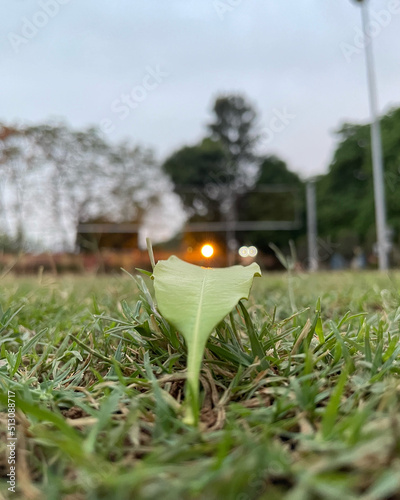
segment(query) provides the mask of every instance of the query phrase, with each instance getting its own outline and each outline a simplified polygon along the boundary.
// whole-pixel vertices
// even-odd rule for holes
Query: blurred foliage
[[[183,147],[172,154],[165,162],[163,167],[174,183],[176,191],[181,197],[185,208],[188,212],[191,222],[235,220],[248,221],[294,221],[297,211],[302,218],[302,184],[298,175],[290,171],[282,160],[274,156],[260,157],[256,152],[260,139],[257,129],[257,113],[250,103],[241,95],[224,96],[216,98],[213,108],[213,120],[208,126],[210,135],[196,145]],[[260,231],[247,232],[237,232],[236,237],[239,244],[248,243],[255,244],[265,251],[270,251],[268,245],[271,240],[280,245],[286,246],[290,238],[296,238],[300,231],[276,231],[272,232]],[[279,185],[282,189],[275,192],[262,192],[264,185]],[[215,241],[225,237],[222,234],[213,236]]]
[[[295,231],[254,231],[236,234],[240,244],[254,244],[267,252],[270,240],[284,249],[290,239],[296,240],[300,247],[304,247],[306,230],[305,219],[305,193],[304,184],[297,174],[290,171],[284,161],[275,156],[256,157],[257,140],[256,112],[244,99],[237,96],[223,96],[214,102],[214,121],[210,127],[211,137],[194,146],[182,148],[164,162],[164,169],[179,187],[182,198],[193,220],[225,220],[222,206],[227,194],[221,187],[222,172],[231,172],[230,185],[234,193],[235,216],[238,220],[267,221],[293,220],[295,210],[303,224],[302,229]],[[318,228],[320,237],[330,241],[329,245],[350,261],[354,255],[354,249],[360,245],[368,254],[372,254],[375,240],[375,216],[370,131],[370,124],[345,124],[337,133],[338,143],[332,162],[326,175],[321,175],[317,180]],[[381,120],[388,222],[395,244],[392,259],[396,265],[396,246],[399,242],[400,228],[400,108],[389,111]],[[262,192],[261,187],[287,186],[287,191],[275,192]],[[189,188],[183,196],[183,186],[195,186],[198,190],[188,198]],[[243,172],[248,174],[247,184],[240,179]],[[241,167],[236,170],[231,166],[241,161]],[[298,196],[292,196],[297,189]]]
[[[219,194],[218,183],[214,189],[214,184],[221,176],[224,170],[224,166],[226,159],[226,155],[220,143],[209,138],[205,138],[200,143],[193,146],[185,146],[172,154],[164,163],[163,167],[165,171],[171,178],[175,186],[175,190],[181,198],[184,206],[188,213],[192,221],[199,220],[203,220],[214,221],[219,219]]]
[[[252,163],[257,163],[257,159],[255,153],[255,149],[260,138],[257,129],[257,113],[253,106],[241,95],[223,95],[216,98],[213,108],[213,120],[208,126],[212,138],[219,141],[225,150],[228,162],[225,166],[226,173],[236,178],[231,180],[240,180],[246,185],[246,178],[239,178],[249,174],[249,169]]]
[[[12,127],[0,127],[0,192],[0,233],[15,242],[15,249],[34,250],[49,246],[54,250],[73,249],[74,231],[78,223],[101,218],[113,222],[135,221],[140,222],[148,210],[158,204],[163,193],[170,190],[168,179],[162,173],[151,152],[128,143],[110,144],[96,129],[74,130],[63,123],[55,122],[46,124]],[[34,242],[32,234],[33,228],[46,241]],[[10,249],[10,245],[2,245],[3,250]]]
[[[15,253],[18,249],[18,241],[5,234],[0,234],[0,252],[11,253]]]
[[[370,129],[369,124],[364,125],[346,124],[337,132],[339,142],[327,175],[320,177],[317,184],[318,194],[318,208],[319,230],[321,235],[329,235],[341,244],[343,253],[351,253],[351,246],[359,244],[370,250],[375,240],[375,216],[371,152]],[[382,141],[385,172],[385,185],[387,208],[388,224],[398,237],[400,229],[400,108],[392,110],[381,119]]]
[[[0,249],[4,252],[50,248],[54,250],[74,250],[75,243],[71,237],[80,222],[128,222],[140,225],[147,220],[160,220],[166,197],[179,195],[189,222],[278,221],[301,220],[302,229],[289,231],[252,231],[235,233],[239,244],[253,244],[268,253],[270,241],[285,250],[290,239],[295,240],[303,259],[306,251],[305,196],[304,184],[298,175],[290,170],[283,160],[271,154],[259,156],[260,142],[257,113],[253,105],[240,95],[222,95],[216,98],[204,138],[197,143],[177,150],[160,165],[149,150],[133,146],[127,142],[112,145],[96,129],[74,130],[61,122],[22,126],[0,126]],[[329,246],[350,262],[358,245],[368,254],[372,255],[375,240],[375,217],[370,132],[369,124],[344,124],[337,133],[338,144],[327,174],[317,178],[318,230],[321,238],[329,241]],[[389,111],[381,120],[388,222],[392,231],[394,246],[391,262],[400,264],[400,195],[400,108]],[[227,237],[224,232],[207,234],[217,244],[225,245]],[[196,242],[204,239],[204,233],[192,233],[190,237]],[[32,230],[41,235],[42,241],[35,241]]]
[[[176,186],[176,190],[181,197],[192,221],[199,217],[203,220],[225,220],[236,212],[236,201],[237,196],[246,192],[254,185],[259,169],[260,159],[256,157],[255,150],[259,138],[257,133],[256,112],[251,105],[241,95],[219,96],[214,103],[213,112],[213,120],[208,126],[209,135],[199,143],[193,146],[185,146],[171,155],[164,163],[163,167],[165,172],[169,175]]]
[[[289,240],[295,240],[305,233],[305,220],[304,185],[297,174],[289,170],[285,162],[276,156],[268,156],[263,159],[261,164],[258,178],[253,191],[245,195],[239,200],[238,207],[239,219],[249,221],[291,221],[298,219],[303,227],[297,229],[282,231],[249,231],[240,235],[242,243],[248,245],[252,244],[266,252],[272,253],[268,243],[272,242],[281,248],[287,247]],[[268,188],[276,188],[276,191],[263,191]]]

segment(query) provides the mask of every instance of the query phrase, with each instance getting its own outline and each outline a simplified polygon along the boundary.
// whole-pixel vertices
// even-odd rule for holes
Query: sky
[[[260,131],[263,137],[260,152],[279,156],[304,178],[327,171],[336,143],[335,131],[345,122],[365,122],[369,117],[365,63],[360,32],[360,8],[348,0],[119,0],[3,0],[0,5],[1,31],[0,121],[4,123],[36,123],[58,118],[77,128],[97,125],[112,142],[128,138],[133,143],[153,148],[160,161],[182,146],[196,143],[205,135],[215,97],[222,93],[242,93],[258,111]],[[384,112],[400,103],[400,0],[370,0],[373,24],[371,28],[376,62],[380,111]]]

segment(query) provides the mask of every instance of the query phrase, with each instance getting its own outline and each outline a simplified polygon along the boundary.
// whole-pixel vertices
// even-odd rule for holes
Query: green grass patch
[[[394,500],[400,498],[400,274],[346,273],[307,275],[271,274],[255,281],[250,301],[240,305],[218,325],[208,341],[201,374],[201,412],[199,429],[186,425],[182,419],[187,349],[183,337],[159,314],[152,298],[152,281],[145,277],[138,287],[128,276],[41,278],[16,278],[9,276],[0,282],[0,477],[0,491],[4,498],[73,500],[186,499],[229,500],[272,499],[303,500],[336,499]],[[17,494],[7,492],[7,393],[10,389],[17,395]]]

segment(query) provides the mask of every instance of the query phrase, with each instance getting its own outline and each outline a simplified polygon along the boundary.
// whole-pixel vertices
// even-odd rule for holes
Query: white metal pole
[[[389,266],[388,257],[389,246],[386,219],[385,189],[384,184],[384,172],[382,148],[380,124],[378,111],[376,79],[374,68],[374,60],[372,44],[372,39],[368,34],[369,19],[368,4],[367,0],[358,0],[361,5],[362,20],[365,39],[365,49],[371,118],[371,133],[372,155],[375,207],[376,229],[378,250],[379,270],[387,270]]]
[[[307,216],[307,225],[308,247],[308,255],[309,271],[314,272],[318,270],[318,259],[317,236],[317,225],[316,204],[315,181],[308,181],[306,185]]]

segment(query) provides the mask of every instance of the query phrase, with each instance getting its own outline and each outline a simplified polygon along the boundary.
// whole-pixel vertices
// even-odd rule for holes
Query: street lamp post
[[[317,232],[317,215],[315,185],[315,181],[316,180],[312,179],[308,181],[307,180],[306,189],[307,217],[307,228],[308,250],[308,267],[309,271],[314,272],[318,270],[318,255]]]
[[[354,0],[360,4],[361,9],[363,30],[365,38],[364,40],[369,94],[369,98],[371,117],[371,132],[372,158],[374,189],[376,226],[379,268],[381,270],[387,270],[389,266],[388,259],[388,252],[389,248],[388,241],[388,235],[386,219],[386,213],[383,160],[380,123],[378,112],[377,97],[376,80],[374,68],[374,59],[372,45],[372,39],[367,33],[369,22],[368,0]]]

